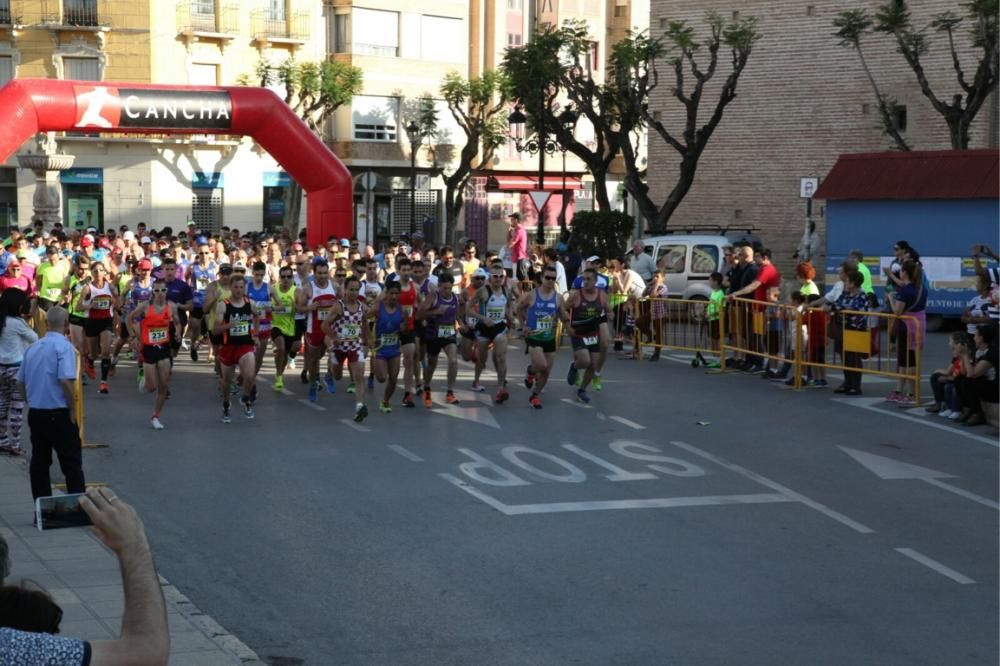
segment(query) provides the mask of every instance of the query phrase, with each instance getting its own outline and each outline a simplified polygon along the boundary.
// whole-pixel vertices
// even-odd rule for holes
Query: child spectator
[[[854,396],[862,395],[861,385],[862,375],[861,369],[863,360],[869,353],[851,349],[849,344],[851,332],[864,332],[866,339],[868,334],[868,313],[870,307],[870,302],[867,295],[862,291],[863,277],[858,271],[851,269],[846,271],[843,292],[835,302],[825,307],[838,314],[837,318],[842,320],[840,338],[838,342],[839,352],[843,358],[844,372],[844,383],[833,392]]]
[[[789,304],[793,310],[785,309],[786,314],[789,318],[784,355],[785,360],[781,369],[777,374],[776,379],[785,379],[785,385],[794,386],[796,378],[787,376],[797,360],[795,351],[800,350],[805,355],[808,343],[808,333],[806,325],[806,301],[807,295],[800,290],[792,292],[789,299]],[[796,342],[796,334],[801,335],[801,343]],[[802,380],[804,385],[808,385],[808,376]],[[794,311],[794,320],[790,319]]]
[[[642,314],[637,322],[641,332],[650,337],[655,346],[649,361],[658,361],[664,341],[664,332],[667,314],[668,304],[666,300],[669,294],[668,288],[664,279],[664,271],[656,268],[653,272],[653,279],[645,290],[644,296],[650,300],[648,314]]]
[[[706,368],[720,368],[721,355],[720,319],[724,311],[725,293],[723,286],[723,275],[719,272],[713,272],[709,278],[709,284],[711,291],[710,299],[706,314],[707,314],[708,330],[710,343],[713,350],[719,350],[720,360],[707,363]]]
[[[930,377],[930,384],[934,398],[934,403],[925,409],[927,413],[936,414],[957,421],[961,415],[961,404],[956,388],[956,380],[964,374],[960,356],[962,351],[968,349],[968,340],[966,334],[960,331],[956,331],[951,334],[949,341],[949,348],[951,352],[952,360],[948,368],[940,369],[933,372]]]
[[[811,379],[808,386],[822,389],[827,387],[826,370],[822,365],[826,360],[826,345],[829,317],[823,309],[807,307],[805,313],[805,328],[808,341],[805,345],[807,362],[819,365],[806,367]]]
[[[785,309],[779,304],[780,296],[780,287],[771,285],[766,292],[766,299],[769,304],[763,313],[766,318],[765,328],[764,349],[766,357],[766,369],[761,378],[765,379],[774,380],[780,379],[779,374],[775,369],[778,363],[777,356],[782,348],[782,340],[788,337],[785,333],[785,321],[784,317]]]

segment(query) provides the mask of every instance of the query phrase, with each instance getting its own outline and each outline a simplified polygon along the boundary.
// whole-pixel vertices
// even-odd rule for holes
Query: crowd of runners
[[[368,416],[370,400],[386,415],[396,406],[432,408],[436,397],[455,405],[459,358],[474,364],[473,392],[487,392],[484,374],[491,364],[496,384],[489,389],[497,405],[508,401],[508,338],[522,336],[530,362],[524,379],[531,408],[542,409],[542,392],[550,378],[560,335],[568,335],[574,354],[566,375],[579,401],[590,402],[589,389],[601,390],[601,374],[611,338],[607,282],[598,272],[599,259],[585,264],[567,289],[565,269],[556,260],[546,261],[523,273],[492,251],[479,256],[474,242],[462,243],[460,260],[450,247],[428,248],[419,234],[388,245],[379,254],[351,239],[332,238],[314,248],[282,234],[243,233],[225,228],[215,237],[204,236],[192,225],[178,233],[168,227],[155,232],[140,224],[137,229],[31,231],[13,234],[0,255],[1,288],[17,288],[29,293],[34,326],[44,328],[43,312],[59,304],[70,312],[70,339],[80,354],[82,380],[106,395],[121,388],[114,382],[121,358],[135,359],[138,390],[154,394],[151,427],[162,430],[175,359],[182,353],[195,363],[212,363],[218,379],[217,400],[223,423],[231,423],[235,401],[250,420],[259,394],[257,376],[267,355],[274,356],[274,394],[281,396],[288,380],[306,383],[310,403],[339,389],[354,396],[354,420],[361,422]]]

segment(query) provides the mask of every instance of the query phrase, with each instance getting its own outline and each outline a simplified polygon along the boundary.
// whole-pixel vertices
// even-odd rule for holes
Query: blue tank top
[[[542,298],[540,290],[536,288],[534,302],[528,310],[526,326],[531,333],[527,337],[539,340],[549,340],[554,339],[554,335],[557,310],[557,293],[553,292],[551,298],[546,300]]]
[[[140,304],[143,302],[150,301],[152,293],[152,280],[151,278],[149,286],[143,287],[139,281],[133,281],[132,285],[133,285],[130,293],[131,297],[132,309],[134,310]]]
[[[198,307],[203,307],[205,292],[209,284],[216,279],[216,273],[214,263],[205,268],[196,263],[192,265],[191,272],[194,279],[193,292],[193,306]]]
[[[387,312],[384,303],[380,303],[375,329],[377,352],[378,356],[394,356],[400,354],[400,329],[402,325],[402,309],[398,304],[394,313]]]
[[[270,304],[270,295],[268,283],[263,283],[259,288],[255,286],[252,280],[246,283],[246,295],[262,323],[270,323],[269,315],[261,308],[265,305]]]

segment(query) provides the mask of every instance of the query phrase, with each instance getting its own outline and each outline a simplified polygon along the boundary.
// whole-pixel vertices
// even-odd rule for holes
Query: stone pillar
[[[52,136],[40,134],[36,138],[37,153],[17,154],[19,167],[31,169],[36,179],[36,187],[33,197],[33,208],[32,223],[42,221],[45,229],[51,229],[55,223],[61,221],[61,187],[57,173],[72,167],[76,156],[55,154],[55,142]]]

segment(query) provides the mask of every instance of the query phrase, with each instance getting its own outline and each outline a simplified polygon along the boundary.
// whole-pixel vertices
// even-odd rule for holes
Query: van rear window
[[[686,262],[686,245],[682,244],[664,244],[659,247],[657,261],[657,266],[669,274],[684,273]]]
[[[709,274],[718,270],[719,260],[719,248],[715,245],[694,245],[692,252],[692,263],[691,272],[695,274]]]

